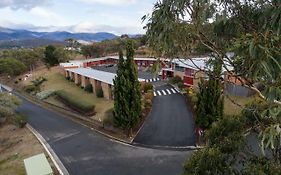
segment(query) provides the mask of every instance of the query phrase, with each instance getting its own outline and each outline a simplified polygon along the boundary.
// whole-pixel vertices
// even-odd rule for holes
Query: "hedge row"
[[[78,98],[70,94],[63,90],[58,90],[60,91],[56,91],[56,95],[68,105],[73,108],[74,108],[82,112],[87,113],[94,113],[95,111],[95,106],[91,104],[86,103],[86,102],[81,99],[76,99]]]

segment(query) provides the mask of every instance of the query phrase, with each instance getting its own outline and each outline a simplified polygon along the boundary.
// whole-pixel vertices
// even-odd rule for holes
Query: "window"
[[[185,71],[185,75],[189,76],[193,76],[194,74],[194,70],[190,69],[191,68],[186,68]]]
[[[176,65],[175,66],[175,70],[177,71],[184,72],[184,67],[183,67]]]

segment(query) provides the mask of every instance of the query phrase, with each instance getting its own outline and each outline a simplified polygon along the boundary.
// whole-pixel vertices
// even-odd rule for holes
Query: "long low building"
[[[119,59],[119,57],[117,56],[108,56],[104,57],[96,58],[92,58],[81,60],[70,60],[69,63],[61,63],[60,66],[64,68],[73,65],[86,68],[87,67],[91,67],[100,65],[117,64]],[[134,58],[134,61],[138,68],[145,67],[150,67],[159,59],[153,58],[148,57],[146,58]],[[166,63],[170,62],[168,61],[170,60],[162,58],[160,59],[162,62],[162,67],[166,67],[167,66]],[[126,60],[126,57],[123,58]]]
[[[93,89],[93,92],[96,93],[97,89],[101,89],[103,90],[104,98],[109,99],[113,99],[113,93],[112,95],[113,85],[113,81],[117,75],[113,73],[105,72],[90,68],[84,68],[80,67],[82,68],[77,68],[65,69],[65,77],[68,77],[76,83],[74,84],[81,86],[81,87],[85,87],[89,84],[91,84]],[[145,82],[145,79],[138,78],[140,79],[137,79],[141,82]]]

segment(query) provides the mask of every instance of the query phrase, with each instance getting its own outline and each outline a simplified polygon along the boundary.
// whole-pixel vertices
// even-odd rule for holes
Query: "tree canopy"
[[[199,50],[211,54],[214,59],[221,64],[222,68],[229,74],[235,77],[240,81],[242,85],[253,90],[267,106],[260,113],[260,117],[264,120],[259,120],[255,119],[257,131],[259,132],[262,150],[268,149],[275,155],[275,159],[259,158],[247,159],[243,170],[252,169],[254,165],[271,165],[266,168],[266,166],[256,170],[265,173],[273,172],[280,175],[281,157],[280,141],[281,139],[281,123],[280,119],[281,111],[281,90],[280,86],[281,78],[281,4],[281,0],[216,0],[212,1],[198,0],[160,0],[155,5],[152,14],[143,18],[148,23],[145,27],[147,30],[148,45],[161,55],[172,58],[195,54]],[[206,167],[205,174],[236,174],[235,166],[222,150],[216,146],[208,144],[207,148],[200,151],[191,158],[186,165],[189,165],[193,161],[193,166],[189,166],[185,169],[187,174],[200,174],[200,166],[196,166],[203,162],[208,164],[201,167]],[[210,161],[204,160],[204,157],[213,157]],[[261,84],[264,90],[260,90],[256,85]],[[228,52],[233,52],[235,56],[229,57]],[[214,69],[214,65],[208,72],[212,73]],[[273,168],[268,172],[269,167]],[[233,66],[233,70],[228,69]]]

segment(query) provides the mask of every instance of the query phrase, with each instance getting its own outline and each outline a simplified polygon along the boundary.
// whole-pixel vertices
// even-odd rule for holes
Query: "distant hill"
[[[58,41],[43,39],[22,39],[20,40],[0,40],[0,49],[4,49],[21,48],[31,48],[43,46],[50,45],[67,45],[67,42],[62,41]]]
[[[11,29],[0,27],[0,49],[15,48],[25,47],[25,48],[42,46],[52,44],[61,44],[66,45],[66,44],[65,40],[71,38],[87,42],[97,42],[109,39],[113,39],[119,37],[115,35],[114,34],[105,32],[93,33],[74,33],[62,31],[56,32],[35,32],[27,30],[21,30]]]
[[[2,44],[9,43],[17,43],[19,44],[28,42],[39,43],[40,46],[41,42],[43,44],[47,42],[48,43],[53,44],[51,43],[63,42],[66,40],[64,39],[72,38],[78,40],[80,40],[92,42],[103,41],[101,40],[112,39],[119,37],[115,35],[114,34],[105,32],[93,33],[73,33],[64,31],[52,32],[36,32],[25,30],[19,30],[11,29],[0,27],[0,40]]]

